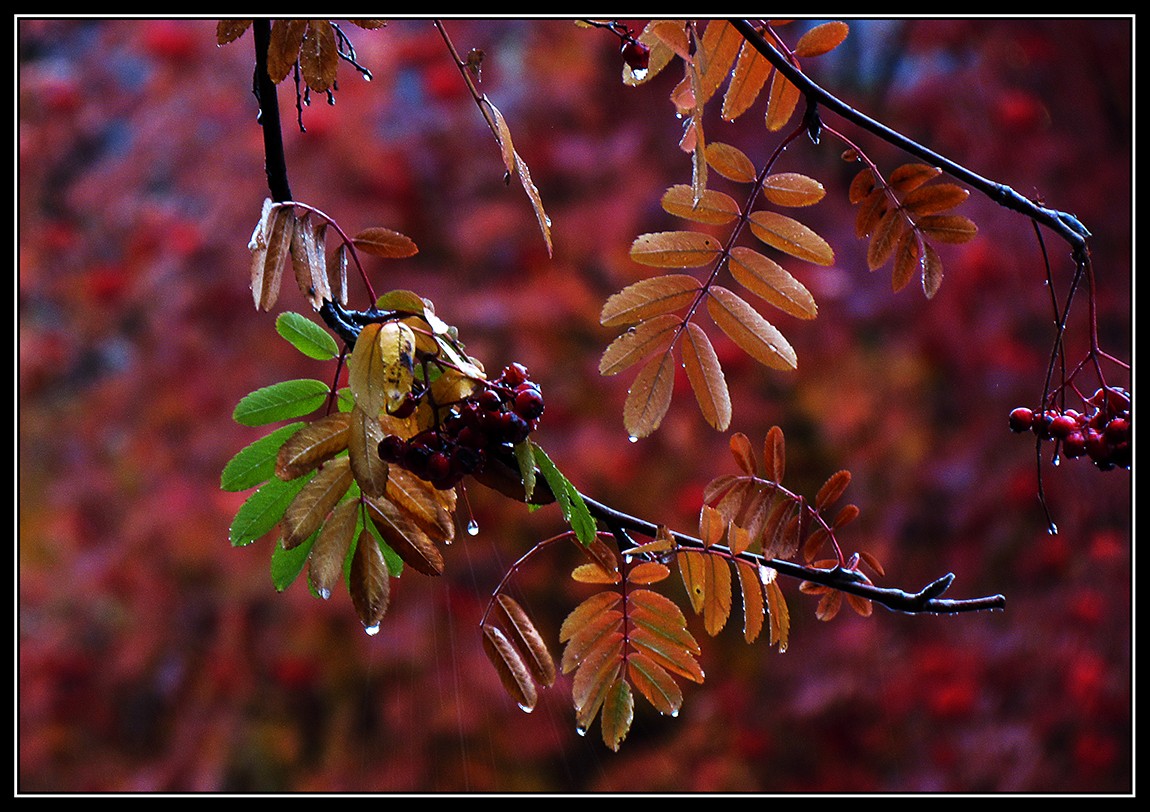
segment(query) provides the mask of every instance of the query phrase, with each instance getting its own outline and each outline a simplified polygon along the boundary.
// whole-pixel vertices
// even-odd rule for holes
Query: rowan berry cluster
[[[537,426],[545,407],[539,384],[530,380],[526,368],[517,363],[505,367],[499,376],[466,398],[453,405],[438,425],[424,430],[407,440],[390,434],[379,444],[379,456],[390,464],[397,464],[442,490],[450,489],[465,476],[481,472],[492,452],[523,442]]]
[[[1063,456],[1072,459],[1086,456],[1101,470],[1110,470],[1116,467],[1129,469],[1131,465],[1131,402],[1129,393],[1117,386],[1099,389],[1084,401],[1087,411],[1047,409],[1038,411],[1023,407],[1012,410],[1009,419],[1010,429],[1017,433],[1031,431],[1040,439],[1060,442]]]

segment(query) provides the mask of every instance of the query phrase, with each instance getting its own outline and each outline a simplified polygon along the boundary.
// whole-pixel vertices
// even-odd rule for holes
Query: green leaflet
[[[310,379],[299,379],[281,382],[262,388],[245,396],[236,406],[233,417],[240,425],[259,426],[287,419],[297,418],[309,414],[322,406],[329,393],[329,386],[321,381]]]
[[[585,545],[590,544],[596,537],[597,528],[594,520],[591,516],[581,494],[557,468],[540,446],[533,444],[535,462],[560,506],[565,520],[570,524],[580,542]]]
[[[255,492],[241,505],[232,522],[229,532],[229,538],[233,546],[244,546],[263,536],[276,526],[294,497],[312,477],[312,473],[287,482],[273,477]]]
[[[278,316],[275,323],[277,332],[294,347],[307,357],[319,360],[329,360],[338,356],[338,346],[330,334],[323,328],[303,315],[292,312],[284,312]]]
[[[242,491],[256,486],[270,479],[274,475],[277,453],[285,442],[306,424],[302,422],[296,422],[279,428],[250,444],[235,455],[226,465],[221,475],[221,489],[227,491]]]
[[[296,579],[302,571],[310,553],[313,545],[320,531],[318,530],[306,540],[289,551],[283,547],[282,540],[276,544],[271,560],[271,576],[275,589],[279,592],[285,591]]]
[[[514,451],[520,471],[523,484],[526,501],[530,502],[534,490],[536,475],[535,465],[534,444],[529,440],[525,440],[514,446]]]

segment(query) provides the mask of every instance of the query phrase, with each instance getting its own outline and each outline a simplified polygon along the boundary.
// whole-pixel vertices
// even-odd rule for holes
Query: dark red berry
[[[508,443],[515,444],[519,443],[526,439],[530,432],[530,428],[527,422],[517,414],[513,412],[506,412],[500,416],[501,435],[504,441]]]
[[[1114,417],[1106,425],[1103,432],[1107,440],[1114,445],[1125,441],[1129,439],[1130,425],[1129,421],[1120,417]]]
[[[1034,419],[1034,413],[1030,408],[1020,407],[1015,409],[1010,413],[1009,420],[1009,424],[1010,430],[1019,433],[1027,431],[1032,428]]]
[[[544,402],[540,392],[532,388],[524,388],[516,394],[514,402],[515,412],[526,421],[535,420],[543,414],[544,408]]]
[[[1086,452],[1093,461],[1100,462],[1108,461],[1110,454],[1110,446],[1101,432],[1088,428],[1084,434]]]
[[[1051,439],[1050,427],[1058,412],[1051,410],[1047,410],[1041,414],[1035,415],[1033,421],[1031,428],[1035,435],[1042,439]]]
[[[451,474],[451,461],[448,455],[441,451],[431,455],[427,461],[426,478],[434,483],[442,483],[447,482]]]
[[[631,70],[637,72],[648,70],[650,50],[648,46],[633,39],[629,39],[622,45],[622,57]]]
[[[409,392],[395,409],[388,412],[392,415],[397,418],[403,419],[410,416],[414,412],[418,405],[420,399]]]
[[[519,363],[513,363],[504,368],[501,377],[502,382],[508,386],[514,388],[530,379],[526,367]]]
[[[406,445],[405,441],[395,435],[388,435],[379,444],[379,456],[385,461],[391,463],[398,463],[403,458],[404,450]]]
[[[1060,438],[1065,438],[1072,432],[1078,428],[1078,422],[1071,417],[1064,414],[1053,418],[1049,426],[1049,432],[1053,437]]]
[[[490,412],[498,411],[502,408],[503,400],[500,394],[495,389],[486,389],[477,396],[476,401],[481,409]]]
[[[1077,458],[1083,456],[1086,452],[1086,445],[1084,435],[1079,431],[1074,431],[1065,436],[1062,442],[1063,452],[1067,458]]]

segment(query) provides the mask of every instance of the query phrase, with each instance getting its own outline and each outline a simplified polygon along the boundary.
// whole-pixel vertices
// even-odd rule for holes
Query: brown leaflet
[[[484,625],[482,629],[483,633],[483,647],[486,655],[496,670],[505,689],[522,709],[529,711],[535,707],[537,700],[537,690],[528,668],[522,657],[508,638],[500,629],[490,625]]]
[[[853,504],[847,504],[840,509],[832,523],[832,528],[837,529],[856,519],[860,512],[859,508]]]
[[[408,566],[425,575],[434,576],[441,575],[445,568],[445,563],[441,552],[420,526],[406,513],[386,499],[364,498],[368,516],[374,523],[384,541]]]
[[[367,414],[378,415],[383,409],[386,397],[382,383],[384,376],[385,359],[379,339],[382,324],[372,323],[363,326],[348,361],[348,384],[358,406]]]
[[[923,277],[922,282],[925,296],[929,299],[935,295],[941,283],[943,272],[941,259],[931,245],[924,243]]]
[[[287,77],[299,58],[300,49],[307,26],[307,19],[276,19],[272,24],[267,61],[267,68],[270,79],[277,84]]]
[[[682,347],[683,365],[701,411],[708,424],[718,431],[725,431],[729,426],[731,418],[731,404],[729,392],[717,354],[704,330],[693,322],[687,322]]]
[[[593,718],[596,706],[602,702],[605,688],[614,682],[622,668],[625,639],[622,632],[615,632],[603,636],[580,663],[575,670],[572,682],[572,696],[577,713],[582,717]]]
[[[804,33],[796,44],[794,51],[795,56],[802,58],[815,57],[828,53],[842,43],[848,35],[849,28],[846,23],[839,21],[833,21],[818,25]]]
[[[555,664],[539,632],[520,605],[507,595],[501,594],[496,597],[496,603],[501,613],[504,628],[512,642],[521,653],[534,679],[543,686],[551,686],[556,676]]]
[[[352,242],[356,249],[375,256],[386,258],[399,259],[411,257],[418,253],[418,248],[412,239],[399,232],[383,227],[371,227],[363,230],[353,237]]]
[[[769,93],[767,111],[765,117],[765,125],[768,130],[774,132],[783,128],[791,118],[800,99],[801,95],[797,87],[778,71],[773,74]]]
[[[754,452],[747,435],[741,432],[737,432],[730,437],[728,444],[737,465],[749,476],[755,476],[757,472],[757,463]]]
[[[749,549],[754,540],[752,532],[745,528],[737,525],[731,525],[729,529],[729,534],[728,547],[734,555],[740,555]]]
[[[700,288],[698,280],[688,274],[670,274],[662,276],[648,278],[632,284],[607,299],[601,311],[600,323],[605,326],[619,326],[639,323],[659,315],[677,310],[692,303]]]
[[[870,617],[873,610],[873,605],[871,601],[860,596],[849,593],[845,593],[845,598],[848,604],[856,614],[862,617]]]
[[[696,199],[692,187],[685,184],[677,184],[667,189],[661,199],[663,209],[674,216],[700,223],[716,225],[723,225],[736,219],[740,213],[739,204],[730,196],[715,190],[704,190],[701,196]]]
[[[762,525],[760,532],[762,550],[764,557],[771,558],[787,559],[794,555],[797,550],[793,536],[786,533],[789,522],[794,513],[794,504],[788,500],[781,500],[774,504]]]
[[[629,684],[622,678],[617,678],[608,689],[604,697],[600,719],[602,737],[605,744],[616,752],[629,730],[633,720],[634,700]]]
[[[888,184],[893,191],[900,193],[907,193],[930,181],[941,174],[941,170],[937,167],[919,163],[909,163],[898,167],[889,174]]]
[[[808,320],[817,317],[817,304],[807,288],[777,263],[753,249],[737,245],[730,251],[729,268],[734,279],[747,290],[792,316]]]
[[[945,211],[959,205],[969,197],[969,191],[955,184],[949,183],[936,183],[922,186],[906,194],[902,202],[903,208],[915,216],[921,216],[935,214]]]
[[[915,275],[921,273],[923,264],[921,251],[922,247],[921,239],[916,230],[909,229],[903,233],[896,248],[891,283],[893,292],[897,293],[907,286]]]
[[[309,423],[289,438],[280,449],[277,455],[275,474],[280,479],[286,481],[297,478],[311,471],[348,447],[350,413],[334,412]]]
[[[768,200],[776,205],[790,207],[803,207],[812,205],[821,201],[825,195],[825,188],[822,183],[808,176],[797,173],[779,173],[768,176],[764,181],[763,194]]]
[[[708,553],[704,558],[705,588],[703,612],[704,626],[710,636],[716,636],[726,624],[731,610],[732,596],[731,569],[725,557]]]
[[[637,375],[626,397],[623,412],[624,425],[631,437],[646,437],[658,428],[670,405],[675,375],[675,367],[672,352],[666,351],[661,355],[650,360]]]
[[[310,211],[296,218],[290,249],[290,254],[294,273],[300,293],[318,310],[325,299],[330,301],[332,297],[326,269],[326,261],[317,238],[317,229],[310,216]]]
[[[838,615],[842,602],[842,593],[833,590],[823,594],[816,608],[816,618],[824,622],[828,622]]]
[[[785,472],[785,438],[781,429],[777,426],[773,426],[768,431],[764,443],[764,468],[766,479],[780,485]]]
[[[360,509],[359,500],[352,499],[338,505],[332,512],[331,516],[320,532],[309,554],[309,578],[312,585],[321,598],[327,599],[342,577],[343,567],[354,536]]]
[[[728,289],[715,285],[710,288],[707,305],[709,313],[716,324],[745,352],[760,363],[775,369],[792,370],[797,367],[797,357],[792,347],[778,330],[743,299]]]
[[[783,594],[777,582],[773,578],[764,585],[770,621],[770,644],[777,644],[780,652],[786,651],[788,645],[789,631],[789,611]]]
[[[354,480],[346,457],[338,457],[327,462],[293,499],[286,510],[282,521],[283,547],[289,550],[299,545],[320,528],[327,516],[345,494]]]
[[[916,225],[923,233],[939,242],[954,244],[966,243],[977,235],[977,226],[967,217],[960,215],[945,215],[940,214],[926,216],[919,219]]]
[[[707,570],[707,554],[697,550],[680,550],[676,557],[681,578],[692,607],[696,614],[702,612],[706,602]]]
[[[872,272],[885,264],[890,258],[899,240],[909,227],[906,216],[900,208],[886,210],[875,226],[868,245],[867,256],[868,267]]]
[[[223,45],[238,39],[251,25],[253,21],[250,19],[242,19],[230,20],[226,19],[217,21],[216,36],[218,45]]]
[[[693,231],[667,231],[643,234],[635,239],[630,250],[630,257],[638,263],[654,267],[670,267],[679,268],[704,266],[716,260],[722,251],[722,246],[716,238],[704,233]]]
[[[744,637],[747,643],[752,643],[758,637],[764,624],[765,610],[764,588],[758,572],[757,566],[745,560],[739,559],[735,561],[735,568],[738,575],[744,611]]]
[[[349,587],[353,605],[363,625],[370,633],[374,633],[386,612],[389,605],[390,575],[379,545],[366,527],[360,534],[350,569]]]
[[[820,510],[834,503],[843,495],[851,480],[851,473],[843,468],[830,476],[818,491],[815,500],[816,510]]]
[[[733,121],[753,105],[771,73],[772,64],[748,42],[744,42],[741,46],[729,86],[724,96],[721,117],[727,121]]]
[[[600,360],[599,371],[601,375],[614,375],[645,359],[656,352],[667,352],[675,331],[679,329],[682,322],[680,318],[672,314],[661,314],[645,320],[618,336],[605,350]]]
[[[860,239],[869,235],[877,225],[882,216],[886,213],[889,201],[887,190],[880,187],[873,190],[859,202],[856,214],[855,229],[856,236]]]
[[[848,200],[853,205],[859,204],[875,190],[875,176],[871,169],[865,168],[858,172],[852,180],[848,190]]]
[[[269,207],[269,202],[265,201],[265,213],[249,247],[252,251],[251,276],[251,287],[256,307],[268,312],[274,305],[280,292],[283,269],[290,255],[295,219],[288,207],[282,206]]]
[[[562,673],[569,673],[578,667],[587,657],[589,652],[596,649],[602,640],[610,635],[621,634],[624,613],[617,609],[608,609],[581,620],[582,624],[568,630],[568,636],[562,641],[566,643],[560,665]],[[600,593],[614,596],[618,599],[619,593]]]
[[[735,182],[749,183],[753,181],[757,174],[754,164],[740,149],[729,144],[718,142],[711,142],[706,145],[704,153],[707,163],[717,172],[724,177]]]
[[[681,690],[676,682],[664,668],[642,652],[632,651],[627,655],[628,675],[635,686],[660,714],[675,716],[682,706],[683,698]]]
[[[538,224],[543,235],[548,252],[548,256],[552,256],[553,246],[550,229],[550,219],[543,207],[542,199],[537,187],[533,182],[527,164],[517,152],[515,156],[516,164],[516,172],[536,214]]]
[[[338,63],[338,56],[335,33],[331,24],[326,20],[308,20],[307,29],[300,46],[299,57],[301,72],[309,88],[320,93],[326,92],[335,85]]]
[[[808,227],[792,218],[775,212],[761,210],[750,213],[749,223],[752,233],[765,244],[794,257],[823,266],[828,266],[834,264],[834,252],[830,245],[820,236]]]
[[[590,561],[606,572],[618,572],[619,568],[618,562],[615,552],[597,535],[589,544],[583,544],[573,533],[569,537],[576,546]]]
[[[351,468],[356,481],[365,495],[373,497],[382,496],[385,492],[388,479],[389,467],[379,456],[379,445],[385,436],[378,418],[367,413],[356,404],[350,414],[350,423],[347,436],[347,444]]]

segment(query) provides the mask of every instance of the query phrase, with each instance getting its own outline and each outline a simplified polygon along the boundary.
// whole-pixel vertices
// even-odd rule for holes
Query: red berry
[[[1058,438],[1064,438],[1079,427],[1077,423],[1072,417],[1063,414],[1053,418],[1049,427],[1049,431],[1052,436]]]
[[[1128,440],[1130,429],[1130,424],[1128,420],[1120,417],[1114,417],[1106,425],[1103,431],[1106,438],[1110,443],[1115,444]]]
[[[622,56],[627,65],[635,72],[646,71],[649,65],[650,48],[644,44],[633,39],[629,39],[622,45]]]
[[[502,408],[503,400],[500,394],[493,389],[486,389],[477,396],[476,401],[481,409],[490,412],[498,411]]]
[[[385,461],[391,463],[397,463],[402,459],[406,443],[399,437],[395,435],[388,435],[379,444],[378,450],[381,458]]]
[[[1084,435],[1079,431],[1073,431],[1066,436],[1062,442],[1063,452],[1067,458],[1077,458],[1083,456],[1086,452],[1086,445]]]
[[[1010,430],[1019,433],[1030,430],[1033,424],[1034,418],[1034,414],[1032,410],[1024,407],[1015,408],[1010,414],[1009,421]]]
[[[1108,461],[1110,454],[1110,447],[1102,433],[1093,429],[1087,429],[1084,435],[1086,452],[1093,461],[1099,462]]]
[[[516,393],[514,404],[515,412],[526,421],[535,420],[543,414],[544,408],[544,402],[541,393],[531,388],[526,388]]]
[[[511,387],[514,388],[530,379],[526,367],[519,363],[513,363],[504,368],[501,376],[502,382]]]

